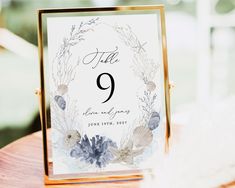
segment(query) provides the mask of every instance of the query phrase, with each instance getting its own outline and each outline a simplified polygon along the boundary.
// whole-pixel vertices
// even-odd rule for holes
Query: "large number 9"
[[[115,88],[115,83],[113,78],[111,74],[107,73],[104,73],[100,74],[97,78],[96,82],[99,89],[104,90],[106,90],[110,88],[110,92],[109,96],[106,100],[101,103],[103,103],[107,102],[112,96]],[[103,87],[100,82],[100,80],[103,75],[105,75],[109,76],[110,82],[111,86],[110,84],[108,87]]]

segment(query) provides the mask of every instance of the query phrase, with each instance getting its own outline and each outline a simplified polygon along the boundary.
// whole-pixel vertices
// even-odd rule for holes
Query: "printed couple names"
[[[117,116],[121,114],[128,115],[130,112],[130,110],[126,109],[128,110],[117,110],[113,107],[106,111],[95,111],[91,109],[93,108],[89,107],[83,114],[83,116],[91,116],[100,115],[104,115],[109,116],[107,117],[111,120],[115,118]]]

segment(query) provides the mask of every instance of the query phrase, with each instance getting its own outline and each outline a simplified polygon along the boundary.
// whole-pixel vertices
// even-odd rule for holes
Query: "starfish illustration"
[[[119,163],[123,162],[127,164],[133,164],[133,161],[134,157],[135,157],[141,154],[141,152],[142,154],[144,150],[143,148],[137,149],[133,149],[133,143],[130,139],[127,144],[119,149],[117,148],[110,148],[111,153],[113,154],[115,158],[114,159],[112,162],[115,163]]]
[[[138,42],[137,46],[133,47],[137,49],[137,50],[139,54],[141,50],[144,51],[145,51],[144,46],[144,44],[145,46],[147,42],[142,43],[142,45],[138,40]]]

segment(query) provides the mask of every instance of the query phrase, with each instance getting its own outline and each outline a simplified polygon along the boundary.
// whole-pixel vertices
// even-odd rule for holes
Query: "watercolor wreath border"
[[[68,92],[70,82],[72,82],[76,75],[76,69],[79,64],[80,60],[74,65],[70,61],[72,54],[70,48],[85,40],[84,36],[87,32],[94,31],[94,27],[99,24],[99,16],[86,22],[81,22],[79,26],[72,25],[69,37],[63,39],[63,42],[60,47],[53,62],[52,69],[52,77],[57,89],[52,95],[53,101],[52,107],[56,112],[60,111],[58,115],[52,113],[52,118],[57,126],[55,126],[57,131],[64,135],[63,141],[63,145],[71,157],[80,159],[80,161],[84,161],[85,163],[92,164],[100,168],[105,167],[109,162],[116,163],[123,163],[129,165],[133,165],[135,157],[141,155],[151,143],[153,139],[153,135],[152,131],[158,127],[160,122],[160,114],[153,109],[156,98],[156,85],[153,80],[157,71],[158,67],[154,60],[148,58],[146,51],[144,47],[147,43],[141,43],[128,24],[124,27],[116,25],[115,26],[111,26],[118,35],[124,44],[132,50],[133,54],[133,67],[132,67],[134,74],[142,80],[146,88],[142,96],[138,98],[141,104],[140,108],[143,114],[142,118],[139,122],[137,128],[136,126],[127,142],[118,148],[116,143],[110,139],[100,135],[96,135],[89,139],[87,135],[81,136],[81,130],[77,130],[77,125],[75,119],[78,114],[76,105],[73,105],[69,112],[72,112],[70,125],[66,120],[65,110],[70,107],[69,103],[64,99]],[[69,100],[69,96],[67,96],[68,102]],[[57,66],[54,67],[55,62]],[[54,72],[56,68],[56,75]]]

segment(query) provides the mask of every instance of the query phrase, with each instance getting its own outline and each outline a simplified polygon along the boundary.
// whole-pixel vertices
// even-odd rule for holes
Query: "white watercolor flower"
[[[65,147],[70,148],[74,146],[75,146],[76,143],[80,141],[81,137],[80,133],[76,130],[68,130],[64,135],[64,143]]]
[[[152,81],[148,81],[146,84],[147,90],[151,92],[155,90],[156,86],[156,84]]]

